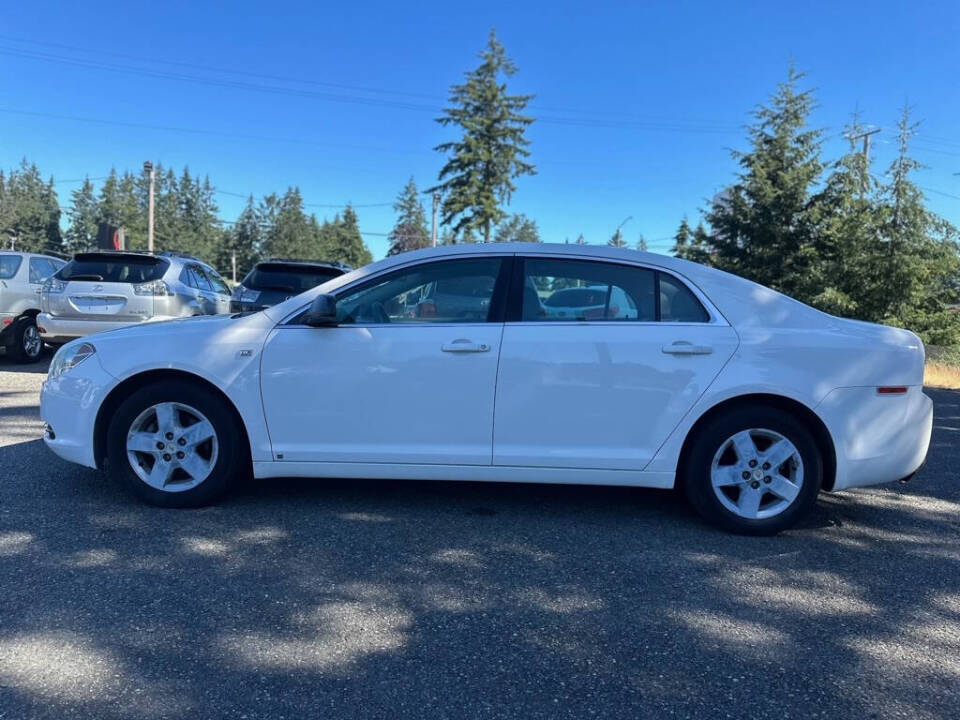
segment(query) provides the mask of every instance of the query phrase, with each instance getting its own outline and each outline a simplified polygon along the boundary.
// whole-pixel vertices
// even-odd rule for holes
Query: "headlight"
[[[57,351],[49,367],[48,374],[48,379],[52,379],[61,375],[79,364],[96,352],[95,347],[87,341],[76,345],[66,345]]]
[[[42,292],[54,294],[62,293],[66,287],[67,283],[52,276],[45,281],[42,287]]]
[[[170,294],[167,285],[161,280],[155,280],[133,285],[133,290],[136,295],[166,296]]]

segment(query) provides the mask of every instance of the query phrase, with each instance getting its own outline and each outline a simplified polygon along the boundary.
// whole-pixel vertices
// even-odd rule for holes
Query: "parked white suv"
[[[42,310],[37,319],[40,336],[47,342],[58,344],[94,333],[144,322],[229,312],[230,295],[228,286],[214,269],[194,258],[164,253],[157,254],[126,251],[99,251],[78,254],[43,285],[41,297]]]
[[[42,285],[50,276],[65,265],[65,261],[48,255],[0,251],[0,344],[5,346],[9,355],[19,362],[34,362],[40,358],[43,342],[38,332],[35,320],[40,310]]]

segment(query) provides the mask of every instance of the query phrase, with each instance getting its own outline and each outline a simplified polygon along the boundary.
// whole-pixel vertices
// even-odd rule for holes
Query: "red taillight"
[[[877,388],[878,394],[890,395],[899,394],[905,394],[907,391],[907,387],[903,386],[881,386]]]
[[[2,325],[6,326],[7,325],[11,324],[13,320],[13,318],[6,317],[2,319]]]

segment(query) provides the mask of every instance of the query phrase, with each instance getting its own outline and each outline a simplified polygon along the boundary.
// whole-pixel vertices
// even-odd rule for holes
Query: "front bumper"
[[[68,371],[55,378],[46,380],[43,384],[40,396],[40,414],[42,421],[53,431],[44,433],[44,442],[54,453],[65,460],[93,468],[97,467],[94,451],[94,431],[97,413],[105,397],[118,381],[103,369],[98,357],[94,355]]]
[[[47,313],[40,313],[37,317],[37,324],[43,341],[54,343],[61,343],[100,332],[151,322],[176,319],[174,316],[155,316],[143,321],[93,320],[60,316],[53,316]]]
[[[838,490],[888,483],[913,475],[924,463],[931,438],[933,421],[933,403],[920,386],[911,386],[904,395],[879,395],[874,387],[852,387],[835,389],[827,395],[817,408],[817,412],[827,425],[834,440],[837,459],[836,477],[833,489]]]

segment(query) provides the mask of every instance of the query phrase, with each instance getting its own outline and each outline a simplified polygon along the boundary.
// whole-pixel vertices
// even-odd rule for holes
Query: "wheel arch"
[[[110,391],[101,404],[94,423],[94,459],[98,467],[102,468],[107,456],[107,433],[111,418],[124,399],[134,392],[154,382],[165,380],[181,380],[209,390],[222,399],[232,414],[243,439],[242,447],[246,448],[247,460],[250,461],[250,441],[248,431],[241,415],[233,401],[218,387],[208,380],[192,372],[176,369],[155,369],[140,372],[126,378]]]
[[[808,406],[794,399],[785,396],[768,393],[751,393],[728,398],[710,407],[696,420],[687,433],[680,451],[676,477],[678,488],[684,476],[683,467],[690,448],[700,430],[713,418],[722,413],[734,408],[752,406],[773,407],[787,412],[800,419],[811,432],[820,451],[823,462],[823,490],[833,490],[836,477],[837,461],[835,446],[831,434],[822,419]]]

